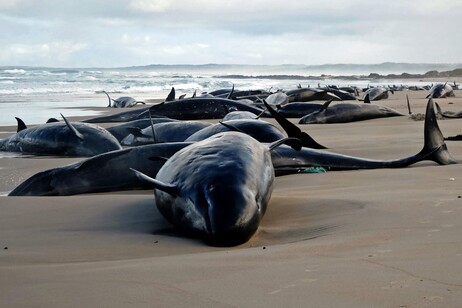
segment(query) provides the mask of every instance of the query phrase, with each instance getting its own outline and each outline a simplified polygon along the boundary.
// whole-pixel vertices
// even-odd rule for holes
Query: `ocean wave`
[[[7,70],[3,70],[2,72],[8,74],[24,74],[27,72],[23,69],[5,69]]]

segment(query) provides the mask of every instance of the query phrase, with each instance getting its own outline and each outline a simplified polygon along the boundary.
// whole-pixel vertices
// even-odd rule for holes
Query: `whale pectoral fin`
[[[333,93],[332,93],[328,91],[326,93],[328,96],[332,97],[332,101],[334,99],[341,101],[343,101],[343,99],[342,99],[338,96]]]
[[[135,172],[135,173],[139,179],[149,184],[154,188],[160,190],[169,194],[174,197],[178,195],[179,191],[178,187],[176,185],[168,184],[162,182],[158,180],[152,178],[146,175],[139,171],[132,168],[129,169]]]
[[[124,155],[132,151],[132,149],[125,149],[121,150],[118,150],[101,154],[98,155],[87,159],[81,162],[76,168],[76,170],[81,170],[85,168],[87,168],[97,170],[103,165],[107,164],[107,161]]]
[[[152,161],[162,161],[166,162],[169,158],[168,157],[160,156],[155,156],[147,158]]]
[[[125,129],[131,134],[135,136],[136,137],[152,137],[144,134],[143,134],[141,129],[137,127],[126,127]]]
[[[257,115],[255,119],[256,119],[256,120],[261,118],[265,113],[267,111],[263,110],[262,111],[259,115]]]
[[[84,136],[70,123],[61,113],[61,115],[64,120],[66,124],[70,130],[79,140],[83,141],[84,140]]]
[[[272,143],[268,146],[270,151],[271,151],[279,146],[283,144],[286,144],[293,148],[294,150],[299,151],[300,151],[302,147],[302,143],[299,139],[290,137],[288,138],[284,138],[276,141]]]
[[[27,129],[27,126],[26,125],[20,118],[16,117],[15,118],[17,121],[17,132],[19,132],[25,129]]]
[[[409,115],[412,115],[413,114],[411,109],[409,97],[406,93],[406,95],[407,103]]]

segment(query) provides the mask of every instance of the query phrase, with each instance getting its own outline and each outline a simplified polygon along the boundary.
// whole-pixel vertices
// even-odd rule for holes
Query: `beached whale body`
[[[145,103],[141,101],[137,101],[137,100],[131,97],[120,97],[116,99],[112,99],[107,92],[103,91],[103,93],[105,93],[108,98],[109,103],[107,107],[120,108],[127,108],[132,107],[138,104],[138,103],[142,104],[146,104]]]
[[[149,189],[151,186],[140,180],[129,168],[134,168],[154,178],[167,159],[179,150],[191,144],[192,143],[171,143],[155,144],[126,149],[119,150],[101,154],[69,165],[40,172],[34,175],[19,185],[9,193],[9,196],[62,196],[91,193],[130,190]]]
[[[450,154],[444,141],[444,137],[437,123],[433,100],[430,99],[427,104],[424,127],[424,146],[420,152],[411,156],[394,160],[377,160],[354,157],[345,155],[306,148],[296,152],[290,148],[282,146],[272,151],[272,160],[277,175],[296,173],[306,168],[314,166],[321,166],[329,170],[371,169],[384,168],[398,168],[405,167],[418,162],[426,160],[431,160],[441,165],[445,165],[459,163]]]
[[[207,97],[197,97],[195,98],[187,98],[180,100],[170,102],[166,102],[152,106],[150,109],[151,114],[157,116],[162,116],[180,120],[216,119],[221,119],[228,113],[232,111],[248,111],[255,114],[257,116],[261,114],[263,110],[256,107],[225,98]]]
[[[22,153],[42,155],[77,156],[87,157],[115,150],[121,149],[121,145],[116,138],[103,128],[95,125],[77,122],[71,123],[64,118],[64,123],[58,122],[50,123],[20,130],[14,135],[6,139],[0,140],[0,151],[18,152]]]
[[[258,116],[251,112],[247,111],[233,111],[231,112],[230,112],[223,117],[222,121],[234,120],[241,119],[257,119],[258,117]]]
[[[106,130],[119,140],[119,142],[129,135],[132,129],[143,129],[154,124],[169,122],[176,122],[177,120],[166,118],[154,118],[150,119],[143,119],[131,121],[116,125],[106,128]]]
[[[389,96],[388,92],[391,91],[392,93],[394,92],[390,90],[383,87],[373,87],[375,88],[370,88],[365,91],[364,96],[365,98],[368,94],[369,96],[369,100],[372,101],[376,100],[387,99]]]
[[[441,116],[445,118],[462,118],[462,111],[460,111],[453,113],[443,112],[440,106],[436,103],[435,104],[437,108],[437,113]]]
[[[199,131],[211,125],[211,123],[195,121],[178,121],[176,122],[172,122],[158,123],[143,129],[131,129],[131,133],[121,141],[121,144],[125,146],[137,146],[154,143],[177,142],[185,141],[189,137]]]
[[[320,110],[323,105],[321,104],[323,103],[310,103],[298,102],[294,102],[285,105],[277,109],[277,112],[283,116],[287,118],[300,118],[307,114]]]
[[[211,244],[221,246],[232,246],[244,243],[255,233],[265,212],[273,190],[274,172],[269,148],[248,135],[237,132],[228,132],[219,134],[184,148],[172,156],[159,171],[155,180],[138,173],[142,177],[151,183],[155,189],[155,198],[158,209],[167,220],[179,229],[190,235],[201,237]]]
[[[285,92],[289,98],[289,102],[303,102],[319,100],[325,101],[330,99],[341,100],[340,98],[333,94],[328,91],[314,88],[299,88],[291,90]]]
[[[304,116],[299,120],[299,124],[317,124],[340,123],[345,123],[372,119],[397,116],[402,116],[404,115],[388,107],[370,104],[339,103],[329,107],[330,102],[326,102],[320,110]]]
[[[453,97],[455,96],[452,87],[446,83],[444,84],[435,84],[430,90],[428,96],[427,94],[427,98],[440,98]]]
[[[252,119],[240,119],[236,120],[231,120],[211,125],[198,131],[190,136],[184,141],[193,142],[203,140],[212,136],[218,133],[230,131],[239,131],[249,135],[261,142],[272,142],[287,137],[281,130],[271,123],[264,121]]]

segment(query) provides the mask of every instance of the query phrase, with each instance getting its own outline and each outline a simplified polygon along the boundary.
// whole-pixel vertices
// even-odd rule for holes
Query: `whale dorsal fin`
[[[180,95],[178,99],[180,100],[185,98],[186,94],[181,94],[183,95]]]
[[[221,121],[219,121],[219,123],[232,131],[240,132],[241,133],[246,133],[244,132],[238,128],[234,126],[228,124]]]
[[[60,121],[55,118],[50,118],[46,121],[47,125],[49,123],[55,123]]]
[[[165,100],[165,101],[169,102],[167,101],[174,101],[175,99],[175,90],[173,86],[170,92]]]
[[[61,116],[70,130],[79,140],[83,141],[84,140],[84,136],[70,123],[61,113]]]
[[[232,95],[234,94],[234,83],[230,92],[227,97],[227,99],[232,99]]]
[[[105,93],[108,98],[108,101],[109,103],[107,107],[111,107],[111,102],[112,104],[111,100],[112,100],[109,95],[106,91],[101,91],[104,93]]]
[[[153,188],[157,189],[169,194],[174,197],[178,195],[179,193],[179,188],[175,185],[171,184],[167,184],[160,181],[152,178],[146,175],[139,171],[132,168],[129,169],[135,172],[135,173],[139,179],[147,183],[151,184]]]
[[[25,129],[27,129],[27,126],[26,125],[20,118],[16,117],[15,118],[17,121],[17,132],[19,132]]]
[[[319,111],[320,112],[321,112],[325,111],[333,100],[333,98],[330,99],[323,104]]]
[[[370,97],[369,96],[369,92],[364,98],[364,103],[371,104]]]

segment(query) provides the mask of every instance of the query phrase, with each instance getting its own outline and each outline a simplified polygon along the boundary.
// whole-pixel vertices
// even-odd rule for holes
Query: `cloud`
[[[156,12],[154,13],[165,12],[169,7],[171,2],[167,0],[133,0],[129,2],[129,7],[136,11],[147,12]]]
[[[142,65],[152,63],[250,63],[265,64],[296,63],[317,64],[346,62],[350,63],[395,61],[424,62],[459,62],[462,51],[462,34],[458,30],[462,25],[458,15],[462,8],[461,0],[422,0],[396,1],[352,0],[348,1],[248,0],[223,1],[209,0],[82,0],[76,1],[54,0],[16,0],[0,1],[2,30],[0,34],[0,65],[17,65],[21,64],[77,66],[111,66]]]

